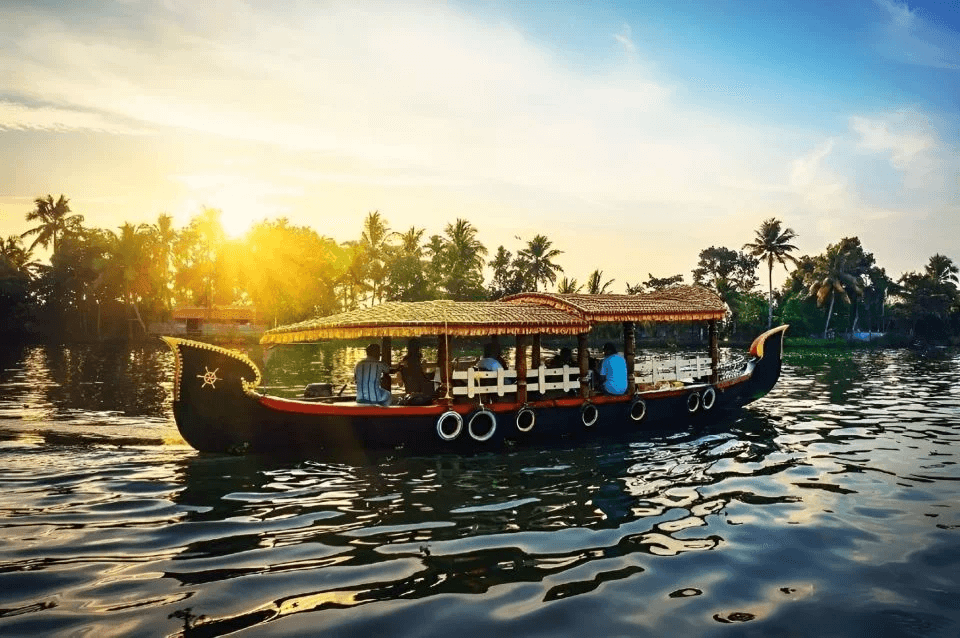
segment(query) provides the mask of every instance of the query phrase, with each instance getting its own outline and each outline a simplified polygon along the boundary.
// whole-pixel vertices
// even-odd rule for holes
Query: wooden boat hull
[[[574,436],[618,436],[654,427],[665,427],[715,419],[763,396],[775,386],[780,374],[784,325],[758,336],[751,349],[752,356],[740,376],[714,384],[701,383],[631,396],[595,396],[585,401],[577,397],[530,401],[526,404],[494,403],[480,407],[471,404],[443,403],[427,406],[377,406],[311,402],[267,396],[257,392],[261,374],[254,364],[242,354],[199,342],[163,337],[176,355],[173,412],[181,435],[194,448],[206,452],[314,453],[327,450],[347,453],[373,449],[400,449],[416,452],[495,450],[509,441],[533,444]]]

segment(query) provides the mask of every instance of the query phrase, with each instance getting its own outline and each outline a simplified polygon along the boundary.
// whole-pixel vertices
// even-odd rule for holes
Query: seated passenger
[[[573,368],[578,368],[578,363],[574,360],[571,347],[562,347],[557,355],[554,356],[547,362],[546,367],[551,368],[561,368],[566,365]]]
[[[400,374],[407,396],[404,402],[409,405],[421,405],[430,403],[435,393],[435,386],[433,381],[427,377],[423,370],[422,354],[419,339],[412,338],[408,341],[407,353],[401,360],[399,367]]]
[[[380,360],[380,346],[376,344],[370,344],[366,349],[367,357],[356,364],[355,371],[355,379],[357,386],[357,403],[381,405],[390,405],[392,398],[390,391],[383,387],[382,382],[384,375],[389,375],[389,367]]]
[[[479,370],[488,371],[496,371],[506,368],[502,364],[499,358],[496,346],[492,343],[488,343],[484,345],[484,354],[475,367]]]
[[[627,389],[627,368],[625,359],[619,354],[615,345],[611,342],[606,342],[603,348],[604,358],[600,367],[598,382],[602,391],[609,395],[623,395]]]

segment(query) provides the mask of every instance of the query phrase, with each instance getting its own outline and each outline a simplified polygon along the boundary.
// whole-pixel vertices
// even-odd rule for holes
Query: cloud
[[[636,47],[632,39],[632,30],[629,24],[624,23],[620,32],[613,35],[614,39],[620,43],[624,48],[626,52],[632,54],[636,52]]]
[[[941,166],[941,157],[942,145],[934,128],[927,117],[916,109],[904,109],[889,114],[870,117],[859,115],[852,116],[849,121],[850,128],[857,136],[857,149],[870,153],[889,154],[890,165],[905,176],[905,185],[913,188],[928,185],[935,179]]]
[[[151,130],[141,126],[132,126],[110,116],[68,108],[60,108],[48,106],[32,106],[25,104],[0,100],[0,130],[31,130],[56,131],[87,130],[114,134],[131,135],[149,134]]]
[[[875,35],[875,46],[884,56],[903,63],[955,70],[960,69],[960,33],[925,17],[924,13],[918,10],[911,10],[907,3],[897,0],[873,0],[884,12],[885,20]]]

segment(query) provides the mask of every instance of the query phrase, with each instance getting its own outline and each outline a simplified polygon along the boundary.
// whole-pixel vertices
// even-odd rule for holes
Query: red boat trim
[[[474,403],[456,404],[451,405],[444,403],[425,406],[379,406],[373,405],[316,403],[270,396],[258,396],[257,401],[265,407],[282,412],[336,416],[429,416],[440,415],[450,409],[465,416],[482,406]],[[526,406],[533,409],[559,407],[577,408],[587,402],[597,405],[623,403],[633,401],[633,395],[595,395],[586,400],[579,397],[550,399],[525,403],[507,402],[485,404],[482,407],[495,413],[507,413],[516,411]],[[709,386],[701,384],[692,386],[640,393],[646,399],[675,397],[685,395],[691,390],[699,390]],[[722,390],[750,379],[748,375],[714,384],[715,389]]]

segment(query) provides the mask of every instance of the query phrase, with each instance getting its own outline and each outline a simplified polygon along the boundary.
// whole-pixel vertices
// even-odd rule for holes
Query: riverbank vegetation
[[[841,239],[817,255],[796,255],[795,232],[776,219],[766,219],[742,247],[704,247],[690,275],[659,273],[633,283],[606,278],[601,267],[587,274],[567,272],[561,264],[563,251],[545,235],[519,239],[512,251],[502,244],[492,251],[478,240],[478,230],[469,219],[455,219],[434,235],[424,228],[393,229],[379,210],[366,214],[358,239],[339,243],[306,226],[294,226],[285,218],[261,221],[240,239],[226,237],[219,209],[203,208],[183,228],[175,228],[171,215],[161,214],[153,224],[126,223],[114,230],[88,226],[83,215],[72,212],[68,197],[37,197],[23,233],[0,240],[0,329],[5,335],[66,340],[138,339],[147,334],[150,323],[168,320],[175,306],[253,305],[262,324],[274,326],[388,301],[495,299],[522,291],[542,291],[634,294],[664,289],[687,282],[708,287],[722,297],[731,309],[722,329],[725,338],[744,339],[771,325],[789,322],[792,336],[820,343],[833,338],[872,342],[879,334],[888,343],[947,342],[960,336],[960,301],[957,265],[948,256],[935,254],[917,270],[892,278],[855,236]],[[773,268],[787,268],[788,279],[778,291],[772,287]],[[42,263],[34,255],[39,247],[51,250],[49,263]],[[759,283],[766,273],[766,291]]]

